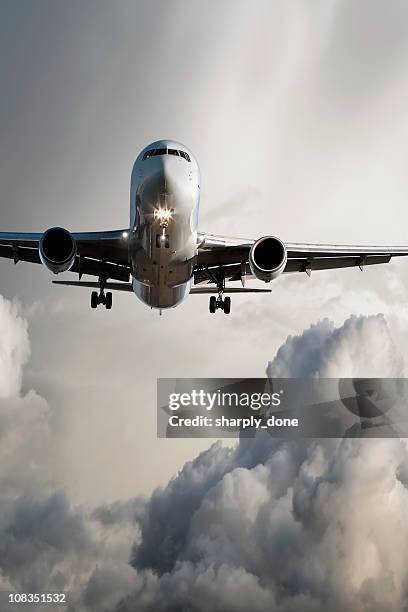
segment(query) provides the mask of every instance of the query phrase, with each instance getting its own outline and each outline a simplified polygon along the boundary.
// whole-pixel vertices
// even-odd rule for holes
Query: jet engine
[[[279,276],[283,271],[287,262],[287,254],[285,246],[278,238],[271,236],[266,236],[258,239],[252,246],[249,255],[249,261],[251,272],[256,278],[265,282],[269,282]]]
[[[60,227],[54,227],[45,231],[40,240],[39,247],[39,255],[42,263],[54,274],[58,274],[66,271],[70,269],[74,262],[77,250],[75,241],[69,231]]]

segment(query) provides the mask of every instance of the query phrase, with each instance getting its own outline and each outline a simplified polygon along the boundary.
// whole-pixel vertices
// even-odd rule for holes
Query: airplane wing
[[[128,230],[114,230],[112,231],[71,233],[76,242],[77,252],[74,263],[69,271],[78,273],[80,277],[84,274],[124,281],[129,281],[130,270],[128,260]],[[24,233],[2,232],[0,236],[0,257],[12,259],[16,263],[22,261],[41,264],[38,248],[43,233]]]
[[[374,246],[289,243],[283,242],[287,256],[287,260],[283,273],[296,272],[304,272],[310,275],[312,271],[353,267],[358,267],[362,269],[367,265],[387,263],[394,257],[408,256],[408,246]],[[194,275],[196,284],[217,282],[217,276],[221,270],[226,281],[235,281],[240,280],[244,283],[245,278],[254,278],[249,263],[250,250],[256,241],[252,239],[231,238],[210,234],[199,234],[199,250]]]
[[[362,270],[365,265],[388,263],[393,257],[408,256],[408,246],[373,246],[284,243],[288,260],[282,273],[297,272],[305,272],[310,275],[312,271],[359,266]],[[130,278],[130,268],[128,258],[128,230],[114,230],[110,231],[72,233],[77,249],[75,260],[69,271],[79,274],[79,279],[84,274],[101,278],[127,282]],[[210,234],[199,233],[198,238],[199,244],[197,257],[194,269],[194,285],[218,283],[220,271],[226,281],[243,281],[247,278],[254,278],[249,263],[249,253],[256,240],[250,239],[232,238]],[[2,232],[0,236],[0,258],[10,258],[16,263],[22,261],[33,263],[41,263],[38,249],[43,233],[24,233]]]

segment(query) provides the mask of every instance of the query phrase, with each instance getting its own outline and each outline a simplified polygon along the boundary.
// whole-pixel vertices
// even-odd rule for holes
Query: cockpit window
[[[179,151],[180,155],[181,156],[185,158],[188,162],[190,162],[190,158],[187,152],[183,151]]]
[[[151,149],[145,152],[143,156],[142,160],[145,160],[153,156],[163,155],[167,154],[177,156],[183,157],[186,161],[190,162],[190,158],[187,152],[179,150],[173,149],[159,148],[157,149]]]
[[[155,150],[153,149],[146,151],[143,156],[142,160],[146,160],[147,159],[153,155],[154,155]]]
[[[167,151],[166,148],[160,148],[155,150],[153,154],[155,156],[161,155],[165,155]]]

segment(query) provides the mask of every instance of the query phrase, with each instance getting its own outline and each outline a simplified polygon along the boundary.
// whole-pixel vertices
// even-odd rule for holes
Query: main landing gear
[[[229,314],[231,309],[231,298],[227,297],[223,298],[221,292],[218,297],[212,296],[210,298],[209,305],[209,309],[210,313],[215,313],[216,310],[219,309],[223,310],[225,314]]]
[[[213,280],[217,285],[218,292],[218,296],[211,296],[209,303],[209,309],[210,313],[215,313],[215,311],[219,309],[224,311],[225,314],[229,314],[231,309],[231,297],[222,297],[225,289],[225,277],[224,272],[221,268],[218,273],[213,275]]]
[[[96,291],[92,291],[91,296],[91,308],[96,309],[100,304],[104,305],[107,310],[110,310],[112,307],[112,292],[105,292],[106,280],[105,276],[100,276],[99,279],[99,284],[98,282],[100,288],[99,293]]]
[[[112,308],[112,293],[108,292],[106,293],[101,289],[100,293],[96,292],[97,291],[92,291],[91,296],[91,308],[94,309],[100,304],[103,304],[108,311]]]

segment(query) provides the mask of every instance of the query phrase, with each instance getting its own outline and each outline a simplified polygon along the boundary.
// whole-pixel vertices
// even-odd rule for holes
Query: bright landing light
[[[154,211],[154,219],[156,219],[160,221],[161,222],[167,222],[171,219],[172,215],[172,211],[170,209],[164,208],[156,208]]]
[[[129,237],[128,236],[128,232],[127,231],[123,231],[122,233],[122,237],[125,238]]]

